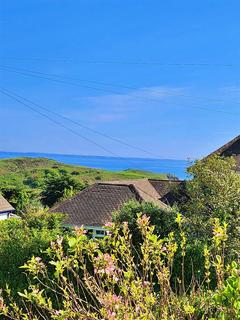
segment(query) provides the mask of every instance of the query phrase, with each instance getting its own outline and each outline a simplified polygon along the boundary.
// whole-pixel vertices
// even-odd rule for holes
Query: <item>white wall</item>
[[[3,220],[8,219],[8,215],[10,214],[7,213],[0,213],[0,220]]]

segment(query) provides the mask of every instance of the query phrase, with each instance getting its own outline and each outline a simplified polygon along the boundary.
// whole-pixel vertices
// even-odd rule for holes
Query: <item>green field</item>
[[[20,184],[33,189],[41,189],[41,185],[47,172],[51,171],[60,172],[66,172],[74,176],[75,178],[88,184],[104,180],[137,179],[144,178],[167,179],[167,174],[157,174],[152,172],[129,169],[122,171],[116,172],[73,165],[69,165],[45,158],[15,158],[13,159],[6,159],[0,160],[0,188],[9,185],[15,186]]]

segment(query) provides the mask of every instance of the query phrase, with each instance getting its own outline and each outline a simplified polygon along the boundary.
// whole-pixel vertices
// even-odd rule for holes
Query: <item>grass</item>
[[[77,179],[88,183],[92,183],[100,181],[128,179],[154,178],[157,179],[167,179],[167,174],[158,174],[147,171],[129,169],[117,172],[91,168],[80,166],[64,164],[47,158],[33,158],[25,157],[23,158],[17,158],[0,160],[0,188],[5,186],[22,184],[32,189],[37,189],[41,188],[41,184],[46,174],[49,170],[58,172],[65,171],[73,175]]]

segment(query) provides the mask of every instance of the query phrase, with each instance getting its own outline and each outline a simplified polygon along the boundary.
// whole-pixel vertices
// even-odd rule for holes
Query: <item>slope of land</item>
[[[79,180],[88,183],[92,183],[103,180],[139,179],[144,178],[167,179],[167,174],[158,174],[147,171],[135,170],[130,169],[122,171],[116,172],[73,165],[69,165],[58,162],[57,161],[45,158],[16,158],[12,159],[6,159],[0,160],[0,188],[5,186],[22,184],[32,189],[40,189],[44,178],[49,171],[62,172],[66,172],[72,175]]]

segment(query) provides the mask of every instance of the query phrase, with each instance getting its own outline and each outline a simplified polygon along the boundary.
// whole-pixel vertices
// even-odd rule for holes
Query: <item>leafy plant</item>
[[[39,255],[43,251],[48,248],[51,242],[57,238],[57,235],[62,235],[63,233],[61,226],[62,224],[62,215],[56,214],[48,214],[45,212],[41,212],[33,215],[28,214],[24,219],[8,219],[0,222],[0,287],[4,287],[8,284],[12,289],[15,297],[17,296],[17,292],[27,287],[27,279],[22,269],[19,269],[21,265],[33,255]]]
[[[139,252],[140,260],[136,257],[132,243],[132,236],[127,222],[122,224],[121,233],[117,224],[108,228],[108,236],[101,240],[88,239],[83,228],[75,229],[75,235],[68,236],[67,244],[61,236],[45,251],[48,256],[47,262],[37,256],[33,256],[22,268],[28,272],[30,279],[30,285],[28,290],[24,290],[20,295],[24,302],[24,306],[20,307],[13,300],[10,305],[5,303],[5,296],[11,296],[10,290],[3,291],[0,302],[0,310],[4,316],[14,320],[27,319],[46,319],[69,320],[78,319],[91,320],[95,319],[114,320],[155,320],[159,319],[168,320],[181,320],[228,319],[237,320],[239,315],[239,266],[235,263],[227,267],[224,262],[224,249],[226,238],[225,230],[227,226],[221,225],[219,220],[215,222],[212,242],[207,255],[205,251],[206,266],[210,264],[206,269],[207,273],[211,269],[210,274],[206,274],[206,280],[211,276],[211,271],[221,276],[217,280],[217,291],[212,291],[207,288],[208,280],[201,283],[193,282],[191,288],[187,291],[182,285],[182,278],[179,279],[179,288],[173,288],[170,283],[174,257],[178,249],[178,245],[173,231],[166,237],[162,238],[154,234],[154,226],[150,226],[150,218],[145,215],[139,215],[136,223],[142,237],[142,241]],[[183,217],[179,214],[175,220],[180,227],[181,237],[180,246],[183,258],[185,254],[186,239],[182,229],[184,222]],[[214,231],[218,229],[222,229],[220,233]]]
[[[44,204],[51,207],[52,205],[62,198],[67,196],[71,196],[75,193],[73,192],[81,191],[85,186],[85,185],[77,180],[71,175],[64,171],[60,172],[62,173],[49,172],[46,176],[44,183],[42,195],[42,200],[43,204]]]

